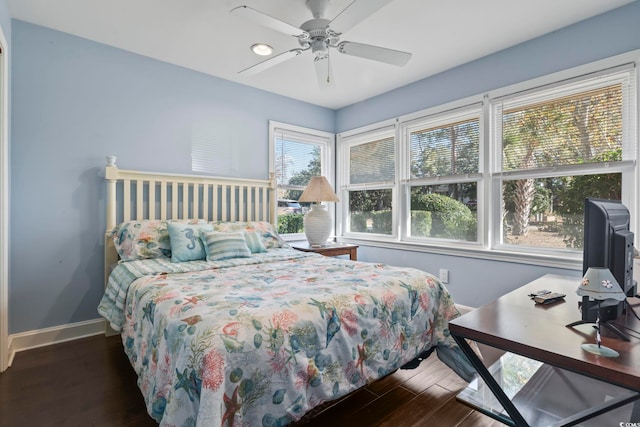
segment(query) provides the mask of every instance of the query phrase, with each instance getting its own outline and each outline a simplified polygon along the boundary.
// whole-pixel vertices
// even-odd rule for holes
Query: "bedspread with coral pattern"
[[[267,256],[222,263],[200,262],[173,264],[167,261],[147,260],[120,264],[113,273],[129,279],[110,282],[99,311],[117,328],[119,322],[125,350],[138,376],[138,384],[144,396],[150,415],[163,426],[281,426],[297,420],[313,407],[346,394],[393,371],[434,345],[454,347],[455,343],[449,335],[448,320],[458,315],[449,293],[435,277],[418,270],[332,258],[280,248]]]

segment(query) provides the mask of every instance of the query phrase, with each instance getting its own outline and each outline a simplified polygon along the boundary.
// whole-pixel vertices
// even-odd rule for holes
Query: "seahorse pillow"
[[[212,232],[214,227],[210,224],[186,224],[169,222],[167,225],[169,233],[171,250],[171,262],[181,262],[197,260],[204,260],[206,257],[206,253],[200,237],[201,232]]]

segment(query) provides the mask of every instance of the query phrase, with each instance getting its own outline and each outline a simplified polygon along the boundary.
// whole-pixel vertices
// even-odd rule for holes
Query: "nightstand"
[[[291,245],[294,249],[306,252],[312,252],[331,257],[342,255],[349,255],[350,260],[357,261],[357,251],[358,245],[343,243],[328,243],[320,247],[312,247],[307,243]]]

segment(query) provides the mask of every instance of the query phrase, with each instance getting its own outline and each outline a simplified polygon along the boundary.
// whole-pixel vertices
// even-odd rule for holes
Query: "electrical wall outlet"
[[[448,283],[449,279],[449,270],[447,269],[441,268],[439,271],[439,277],[440,281],[444,284]]]

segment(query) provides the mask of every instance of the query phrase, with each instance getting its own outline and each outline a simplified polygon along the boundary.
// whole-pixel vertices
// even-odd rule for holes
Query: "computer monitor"
[[[584,215],[584,241],[583,274],[591,267],[604,267],[610,270],[625,293],[629,296],[634,296],[636,292],[636,285],[633,279],[634,235],[630,230],[630,215],[628,210],[620,201],[592,198],[586,198],[585,202]],[[623,302],[600,304],[600,320],[613,320],[621,314],[625,306]],[[595,308],[596,303],[583,298],[582,313],[584,321],[595,321],[598,313]]]

